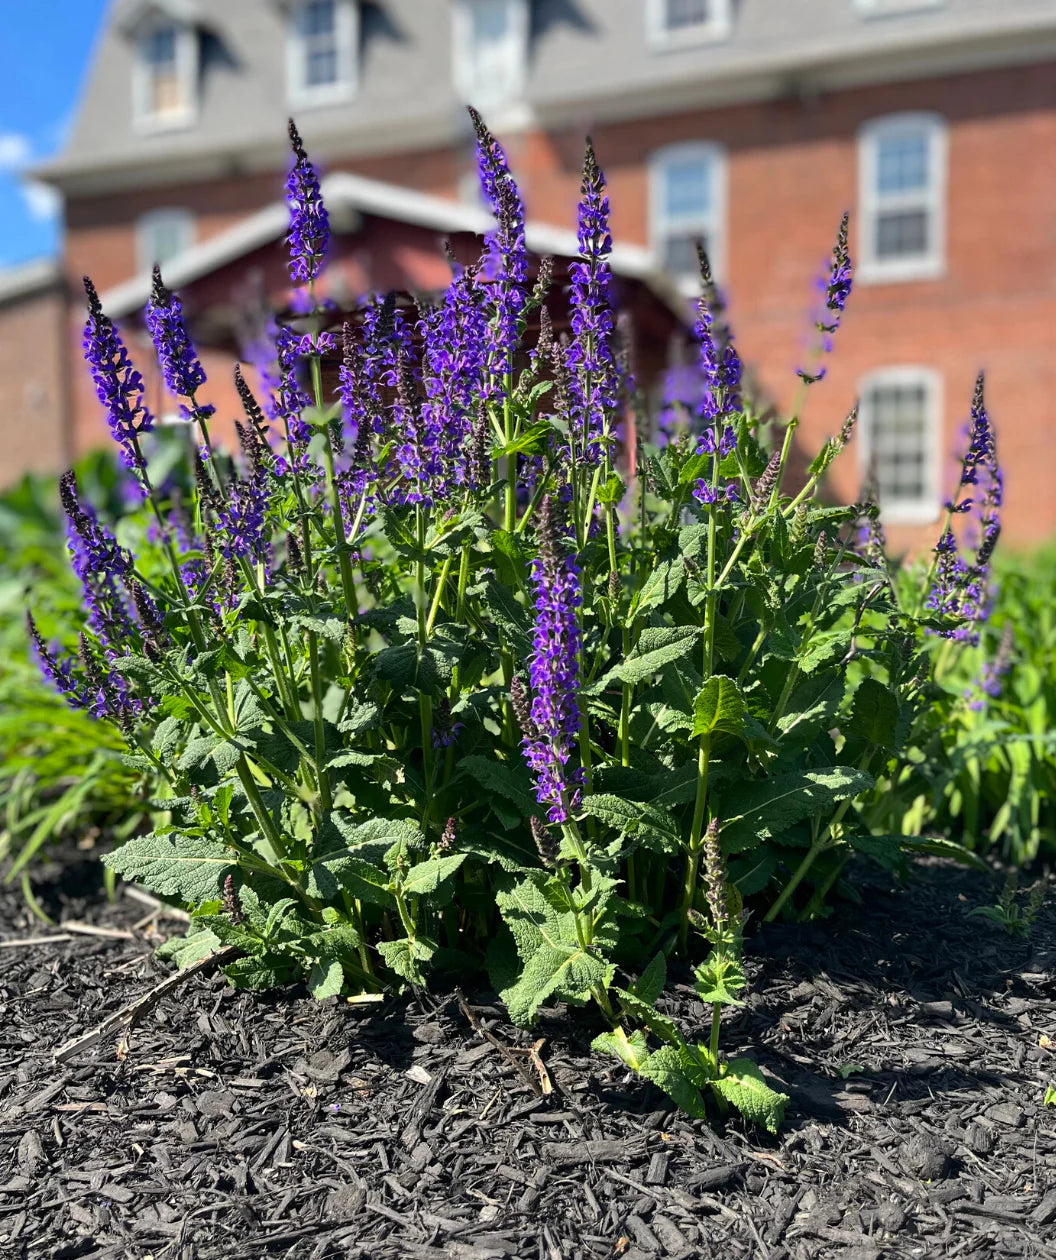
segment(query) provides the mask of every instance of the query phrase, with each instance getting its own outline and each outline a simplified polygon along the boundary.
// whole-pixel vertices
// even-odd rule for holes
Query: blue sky
[[[30,0],[0,0],[0,135],[0,267],[57,251],[61,227],[61,210],[47,188],[27,182],[24,173],[27,166],[62,149],[107,0],[47,0],[46,5]]]

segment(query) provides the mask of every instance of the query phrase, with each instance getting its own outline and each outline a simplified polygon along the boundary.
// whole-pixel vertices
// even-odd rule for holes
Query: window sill
[[[151,115],[139,115],[133,117],[133,127],[136,134],[146,135],[187,130],[193,127],[198,121],[198,111],[189,111],[170,117],[162,117]]]
[[[356,85],[352,83],[331,85],[318,89],[292,89],[288,91],[287,102],[292,108],[303,109],[310,109],[349,103],[356,97]]]
[[[930,503],[912,503],[881,505],[880,510],[881,523],[885,526],[922,526],[935,524],[940,518],[940,510],[938,504]]]
[[[649,40],[650,53],[661,54],[708,46],[728,40],[731,34],[731,28],[728,23],[714,25],[698,30],[693,30],[681,33],[654,33]]]
[[[854,277],[855,281],[864,284],[893,284],[942,279],[946,274],[945,260],[939,259],[915,259],[913,260],[894,260],[882,262],[865,260],[859,263]]]

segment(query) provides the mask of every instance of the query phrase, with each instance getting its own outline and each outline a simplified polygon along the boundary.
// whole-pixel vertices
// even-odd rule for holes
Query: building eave
[[[0,306],[16,303],[49,291],[60,289],[65,281],[59,261],[51,258],[41,258],[0,270]]]
[[[495,224],[487,210],[344,172],[336,172],[322,181],[322,194],[332,216],[343,215],[350,224],[356,215],[371,215],[448,234],[465,233],[483,237]],[[165,282],[171,288],[181,288],[283,236],[288,228],[289,210],[281,200],[264,207],[230,229],[188,249],[165,265]],[[650,252],[636,246],[614,246],[609,260],[615,274],[641,283],[683,322],[688,308],[685,297],[674,283],[658,269]],[[527,246],[533,253],[570,258],[579,256],[577,233],[551,224],[528,221],[525,232]],[[151,272],[143,271],[101,295],[104,308],[112,317],[122,318],[144,307],[151,292]]]

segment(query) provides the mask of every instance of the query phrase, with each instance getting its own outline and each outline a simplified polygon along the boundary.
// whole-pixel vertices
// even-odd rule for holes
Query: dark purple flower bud
[[[200,407],[194,401],[196,391],[206,382],[206,376],[187,331],[180,299],[164,287],[159,265],[154,264],[152,294],[146,309],[146,323],[161,366],[167,388],[174,396],[192,399],[194,414],[208,418],[216,409],[210,406]]]
[[[71,708],[82,709],[89,707],[90,699],[86,689],[74,675],[73,659],[50,648],[45,644],[31,613],[27,612],[25,621],[32,654],[45,680],[66,699]]]
[[[160,659],[166,646],[171,642],[162,611],[154,600],[138,581],[130,579],[128,583],[140,628],[145,650],[148,658],[155,661]]]
[[[286,184],[286,198],[290,211],[290,227],[287,239],[290,253],[290,270],[292,278],[299,283],[308,284],[321,273],[329,242],[329,219],[322,200],[318,177],[307,155],[295,124],[291,118],[288,128],[294,159]]]
[[[723,860],[718,838],[720,825],[718,819],[712,819],[707,826],[704,837],[704,871],[707,902],[713,926],[720,931],[728,916],[726,885]]]
[[[255,479],[239,479],[227,488],[227,497],[217,511],[217,524],[220,531],[218,542],[221,553],[228,559],[241,558],[264,561],[268,554],[268,538],[266,526],[266,513],[267,501],[263,486]]]
[[[135,473],[142,468],[142,459],[137,450],[139,435],[153,428],[154,419],[145,402],[144,384],[140,373],[133,367],[127,350],[111,320],[104,314],[96,291],[89,277],[83,277],[89,312],[82,340],[85,359],[89,366],[98,397],[105,408],[112,437],[120,445],[122,462]]]
[[[852,269],[848,246],[849,213],[844,211],[833,252],[828,282],[826,288],[826,308],[837,316],[843,312],[852,287]],[[834,324],[823,331],[835,332]]]
[[[446,748],[455,744],[459,733],[465,726],[461,723],[453,723],[449,701],[447,696],[441,696],[434,708],[433,715],[432,744],[434,748]]]
[[[752,489],[752,498],[756,504],[764,506],[768,503],[776,486],[781,464],[781,454],[780,449],[775,449],[763,473],[758,479]]]
[[[556,866],[558,857],[558,845],[545,824],[537,816],[532,815],[529,820],[531,833],[543,865],[549,868]]]
[[[262,438],[267,433],[267,426],[265,417],[257,401],[243,375],[240,364],[236,364],[234,370],[234,378],[237,390],[247,418],[253,427]]]
[[[66,534],[73,569],[81,582],[90,626],[104,643],[121,643],[133,634],[133,626],[119,582],[132,573],[132,556],[118,545],[115,538],[98,519],[93,507],[79,499],[74,472],[68,471],[59,479],[60,497],[67,519]]]

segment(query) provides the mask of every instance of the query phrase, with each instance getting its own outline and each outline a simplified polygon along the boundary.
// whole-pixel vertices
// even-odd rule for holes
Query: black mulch
[[[577,1016],[525,1033],[510,1028],[485,994],[469,995],[485,1026],[510,1048],[546,1038],[541,1054],[556,1088],[549,1098],[536,1097],[501,1052],[470,1027],[454,999],[389,1000],[373,1007],[232,992],[217,978],[196,978],[163,1002],[117,1046],[113,1038],[59,1068],[50,1051],[155,984],[163,972],[149,954],[158,938],[143,927],[129,940],[91,938],[0,949],[0,1256],[59,1260],[82,1256],[168,1260],[209,1260],[214,1257],[535,1258],[749,1257],[862,1260],[878,1257],[1056,1257],[1056,1109],[1043,1106],[1045,1085],[1056,1078],[1056,992],[1056,913],[1046,910],[1029,941],[1016,941],[965,911],[995,899],[995,879],[932,862],[902,894],[880,889],[816,927],[771,927],[749,938],[751,998],[726,1026],[725,1049],[752,1054],[793,1096],[787,1126],[776,1140],[731,1120],[722,1134],[683,1118],[652,1088],[588,1054],[590,1028]],[[52,904],[65,918],[126,927],[143,917],[143,906],[121,897],[115,905],[51,888]],[[53,934],[28,916],[16,891],[0,897],[0,931],[7,939]],[[701,1028],[704,1015],[683,990],[675,1004]]]

